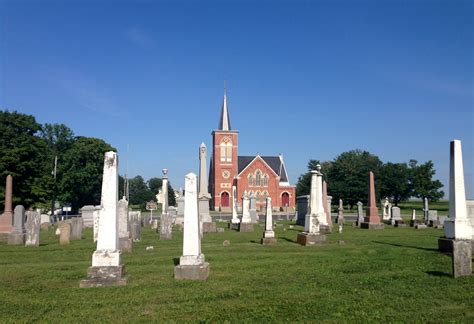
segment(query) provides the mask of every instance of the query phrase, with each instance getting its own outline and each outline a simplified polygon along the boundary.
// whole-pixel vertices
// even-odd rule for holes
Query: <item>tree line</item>
[[[84,205],[100,205],[104,154],[108,151],[116,151],[116,149],[101,139],[91,137],[75,136],[72,130],[63,124],[41,124],[37,122],[34,116],[11,111],[0,111],[0,207],[3,211],[5,184],[7,174],[13,175],[13,205],[23,204],[26,208],[33,206],[50,210],[52,197],[55,192],[55,199],[61,204],[69,203],[75,212]],[[130,203],[144,205],[146,201],[153,199],[161,186],[161,178],[152,178],[146,182],[140,175],[129,180],[129,191]],[[123,187],[124,178],[119,176],[119,195],[123,195]],[[174,191],[169,184],[169,203],[174,202]],[[57,157],[56,180],[54,176],[54,158]]]
[[[429,161],[420,164],[415,160],[411,160],[407,163],[394,163],[390,162],[384,163],[377,156],[366,151],[358,150],[352,150],[341,154],[331,161],[310,160],[307,167],[309,171],[299,177],[296,190],[297,196],[309,194],[310,190],[311,175],[310,171],[316,169],[316,165],[320,163],[323,176],[328,185],[328,195],[332,196],[334,201],[341,199],[352,207],[359,201],[367,205],[368,195],[368,172],[373,170],[375,177],[375,185],[377,201],[387,196],[395,205],[412,197],[421,198],[427,198],[432,201],[437,201],[445,195],[441,189],[443,185],[439,180],[434,180],[435,171],[433,162]]]

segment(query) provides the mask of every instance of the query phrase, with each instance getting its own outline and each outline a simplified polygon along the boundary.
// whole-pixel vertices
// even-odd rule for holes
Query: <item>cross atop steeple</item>
[[[229,114],[227,105],[226,90],[226,84],[224,80],[224,92],[222,108],[221,113],[218,130],[227,131],[231,130],[231,127]]]

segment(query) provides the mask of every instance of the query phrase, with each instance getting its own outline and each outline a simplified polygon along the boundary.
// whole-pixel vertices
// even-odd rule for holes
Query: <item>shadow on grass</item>
[[[173,262],[175,266],[179,265],[180,259],[181,258],[173,258]]]
[[[410,248],[422,250],[435,252],[439,252],[440,251],[436,248],[427,248],[415,246],[409,245],[404,245],[400,244],[383,242],[379,241],[372,241],[373,243],[380,244],[389,245],[399,247]]]
[[[452,275],[444,272],[436,271],[426,271],[425,273],[431,276],[442,277],[452,277]]]
[[[286,237],[282,237],[280,238],[279,236],[279,239],[285,240],[285,241],[297,244],[297,241]]]

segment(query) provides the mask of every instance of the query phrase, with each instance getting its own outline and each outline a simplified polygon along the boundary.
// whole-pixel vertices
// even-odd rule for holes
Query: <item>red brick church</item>
[[[213,148],[210,164],[209,189],[212,196],[210,209],[225,211],[231,211],[233,202],[232,191],[232,186],[236,185],[239,206],[241,206],[241,199],[245,191],[252,193],[256,198],[256,204],[257,210],[264,210],[267,195],[272,198],[272,204],[274,209],[286,210],[285,206],[294,211],[295,203],[295,185],[290,185],[285,165],[282,156],[238,156],[238,130],[232,130],[227,103],[226,93],[224,93],[221,115],[218,129],[212,132]]]

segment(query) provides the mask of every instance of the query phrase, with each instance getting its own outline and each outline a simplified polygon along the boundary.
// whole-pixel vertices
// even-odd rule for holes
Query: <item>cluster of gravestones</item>
[[[93,227],[94,237],[97,247],[92,256],[92,265],[87,272],[87,278],[80,281],[80,287],[96,287],[112,285],[125,285],[127,281],[121,259],[121,252],[132,252],[132,242],[140,240],[142,226],[146,223],[154,224],[162,240],[171,239],[173,224],[181,225],[183,229],[183,253],[174,271],[175,279],[206,280],[209,274],[209,266],[201,250],[201,240],[204,232],[218,232],[223,229],[216,226],[209,213],[209,203],[210,195],[207,188],[206,151],[203,143],[200,148],[200,179],[193,173],[186,175],[184,195],[181,191],[177,199],[178,208],[169,207],[167,199],[167,170],[163,169],[163,184],[161,200],[163,206],[159,229],[157,219],[142,219],[141,213],[129,210],[126,198],[118,199],[118,158],[115,152],[105,153],[101,202],[101,206],[85,206],[81,209],[82,217],[59,222],[57,232],[61,246],[69,244],[69,240],[82,239],[82,227]],[[461,145],[460,141],[452,141],[451,146],[449,216],[444,222],[444,236],[438,240],[439,251],[452,253],[453,265],[453,273],[455,277],[472,274],[472,249],[474,230],[474,203],[466,200],[465,195]],[[332,224],[327,185],[322,179],[321,167],[317,166],[316,170],[311,172],[311,191],[308,197],[298,197],[297,223],[303,223],[305,230],[297,235],[297,243],[306,246],[316,246],[326,243],[326,235],[332,231]],[[0,238],[11,244],[24,244],[28,246],[39,246],[40,212],[31,211],[25,212],[23,206],[17,206],[12,213],[12,177],[8,175],[5,193],[5,211],[0,217]],[[363,229],[384,229],[384,224],[379,217],[375,199],[374,173],[369,172],[369,204],[363,215],[362,203],[358,203],[358,215],[355,224]],[[242,198],[242,216],[239,217],[235,200],[229,227],[243,232],[254,231],[253,224],[259,222],[253,208],[250,197],[245,192]],[[273,230],[272,207],[271,198],[267,196],[266,205],[265,230],[261,241],[262,245],[276,244],[277,240]],[[424,214],[424,223],[417,221],[415,212],[412,217],[412,227],[423,228],[430,224],[439,226],[431,216],[425,199]],[[393,225],[400,227],[404,225],[397,210],[392,207],[382,216]],[[339,232],[343,231],[344,219],[343,203],[340,199],[337,218]],[[236,188],[234,187],[232,196],[236,199]]]

